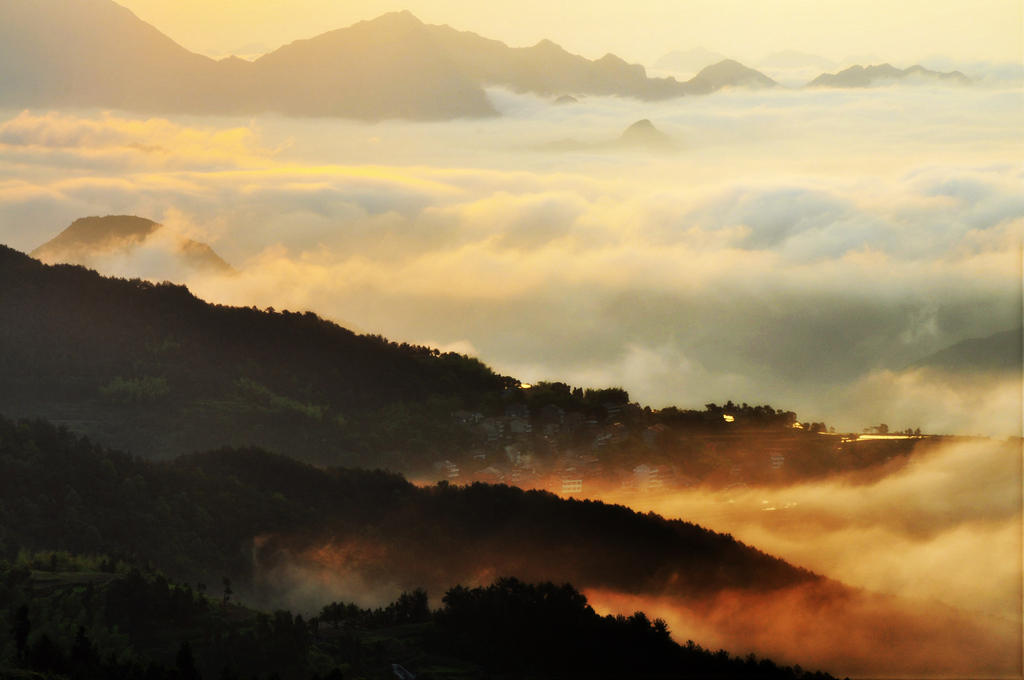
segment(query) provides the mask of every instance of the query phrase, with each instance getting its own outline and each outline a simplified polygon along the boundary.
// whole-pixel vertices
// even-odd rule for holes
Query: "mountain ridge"
[[[948,81],[960,84],[967,84],[971,81],[960,71],[944,72],[933,71],[918,65],[914,65],[905,69],[899,69],[887,63],[868,66],[855,65],[833,74],[824,73],[808,83],[804,87],[813,88],[822,87],[845,88],[865,88],[887,81],[896,81],[916,77],[932,79],[938,81]]]
[[[585,94],[625,96],[653,100],[698,93],[701,88],[671,79],[649,79],[644,68],[608,54],[595,62],[569,53],[547,39],[529,48],[518,48],[449,27],[426,25],[407,11],[393,13],[290,43],[251,62],[233,57],[218,61],[188,51],[112,0],[11,0],[0,6],[0,103],[17,106],[103,106],[148,112],[239,115],[273,111],[298,116],[335,116],[371,120],[390,118],[441,120],[497,116],[483,89],[497,85],[542,94]]]

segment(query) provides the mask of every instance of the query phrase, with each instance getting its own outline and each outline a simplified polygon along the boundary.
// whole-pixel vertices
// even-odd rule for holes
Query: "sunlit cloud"
[[[988,394],[964,381],[902,373],[908,364],[964,338],[985,336],[1020,324],[1024,200],[1021,195],[1019,96],[998,87],[956,88],[915,87],[905,91],[731,93],[650,105],[611,98],[590,98],[560,108],[541,98],[493,90],[488,93],[504,118],[460,123],[355,123],[263,117],[257,120],[134,119],[116,114],[14,113],[0,125],[0,239],[30,251],[82,215],[135,214],[182,227],[177,230],[212,247],[241,273],[229,280],[161,268],[161,275],[188,283],[201,296],[222,303],[308,309],[402,341],[473,346],[485,362],[522,379],[621,384],[645,404],[696,406],[712,401],[768,402],[843,428],[860,429],[889,407],[887,419],[913,426],[1004,435],[1020,431],[1011,383]],[[593,142],[613,139],[637,118],[648,117],[682,147],[671,157],[612,150],[567,154],[530,152],[530,146],[567,137]],[[931,413],[919,406],[928,385],[934,387]],[[145,270],[120,262],[109,273]]]

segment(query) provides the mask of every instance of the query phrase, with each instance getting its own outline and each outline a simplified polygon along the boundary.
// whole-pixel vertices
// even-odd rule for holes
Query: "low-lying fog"
[[[598,612],[630,614],[637,610],[665,618],[678,642],[692,640],[712,649],[725,648],[735,654],[753,653],[786,663],[853,677],[1019,677],[1022,667],[1022,585],[1021,444],[968,439],[924,445],[904,464],[779,489],[733,489],[716,492],[682,491],[664,495],[624,494],[604,499],[711,528],[851,587],[828,581],[778,589],[737,587],[686,595],[675,587],[675,575],[645,586],[640,578],[629,591],[590,587],[584,591]],[[501,535],[475,538],[476,551],[463,549],[458,566],[437,574],[436,561],[368,538],[325,544],[292,544],[289,561],[262,575],[285,604],[315,612],[327,601],[356,601],[366,607],[393,600],[407,583],[426,584],[435,607],[447,586],[486,584],[512,570],[509,554],[489,547],[489,539],[504,540]],[[522,554],[538,553],[530,561],[555,582],[571,577],[570,559],[536,548],[521,536],[515,549]]]

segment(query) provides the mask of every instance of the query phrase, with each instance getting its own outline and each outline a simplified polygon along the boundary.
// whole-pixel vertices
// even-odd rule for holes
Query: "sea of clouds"
[[[525,381],[554,380],[587,386],[622,385],[641,403],[701,408],[707,402],[769,403],[842,429],[857,430],[884,421],[892,428],[1002,436],[1021,433],[1020,375],[950,373],[912,364],[955,342],[1021,326],[1023,221],[1021,90],[1001,81],[969,87],[919,85],[843,91],[733,91],[654,104],[611,98],[587,98],[568,106],[495,89],[489,93],[502,118],[441,123],[364,123],[267,115],[249,119],[149,117],[105,111],[0,111],[0,242],[29,252],[82,216],[129,213],[158,220],[173,234],[207,242],[240,273],[219,278],[176,266],[165,236],[125,253],[95,255],[86,262],[104,273],[181,281],[205,298],[224,303],[315,311],[357,330],[474,354],[495,368]],[[540,149],[564,138],[600,146],[645,117],[675,141],[672,150],[589,148],[559,153]]]

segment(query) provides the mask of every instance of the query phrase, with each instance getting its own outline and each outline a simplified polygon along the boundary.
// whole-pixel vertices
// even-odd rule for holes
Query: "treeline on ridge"
[[[435,593],[486,572],[507,574],[532,581],[555,579],[584,587],[604,587],[630,592],[667,592],[696,597],[727,588],[770,590],[819,580],[816,576],[721,535],[692,524],[591,501],[564,500],[546,492],[487,485],[417,487],[398,475],[384,472],[315,467],[256,449],[222,449],[156,463],[105,449],[45,422],[0,419],[0,556],[12,560],[20,549],[132,555],[178,579],[215,582],[226,575],[258,595],[273,597],[274,567],[325,546],[367,548],[348,562],[372,587],[375,579],[409,589],[422,586]],[[308,558],[308,567],[317,568],[316,559]]]
[[[394,677],[393,663],[409,669],[422,678],[745,678],[769,680],[829,680],[829,674],[779,666],[767,659],[733,657],[723,649],[713,653],[690,641],[683,646],[672,640],[665,622],[637,612],[629,616],[599,616],[575,587],[544,582],[534,585],[503,577],[486,587],[455,587],[445,592],[440,609],[432,610],[424,590],[403,593],[396,601],[375,611],[335,602],[325,606],[321,615],[305,618],[280,609],[268,614],[232,602],[227,582],[222,596],[167,579],[163,574],[132,568],[116,575],[36,572],[0,560],[0,622],[0,677],[4,679],[35,678],[86,680],[197,680],[206,679],[333,680]]]
[[[626,405],[630,395],[620,388],[586,389],[548,381],[524,390],[517,379],[497,374],[475,358],[353,333],[312,313],[282,312],[215,305],[198,299],[182,286],[103,277],[80,266],[43,264],[10,248],[0,246],[0,413],[56,421],[105,444],[153,459],[217,447],[255,445],[320,465],[379,467],[410,473],[430,471],[432,464],[449,457],[466,459],[482,442],[472,423],[456,422],[454,412],[472,412],[473,418],[504,416],[515,403],[526,406],[535,418],[548,405],[602,424],[611,423],[605,408]],[[733,414],[739,426],[785,429],[797,421],[793,412],[730,403],[725,406],[708,405],[704,412],[669,408],[653,414],[649,408],[622,420],[637,440],[645,427],[659,422],[687,432],[722,430],[724,414]],[[562,445],[586,449],[590,443],[565,440]],[[547,444],[536,438],[529,446],[543,449]]]

